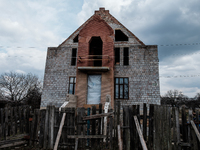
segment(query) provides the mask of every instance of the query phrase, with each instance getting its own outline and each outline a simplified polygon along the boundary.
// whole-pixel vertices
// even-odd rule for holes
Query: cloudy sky
[[[42,80],[44,73],[47,46],[48,47],[58,46],[61,43],[85,21],[94,14],[94,11],[99,9],[99,7],[105,7],[116,18],[142,41],[148,45],[158,44],[160,81],[161,95],[164,95],[167,91],[176,89],[182,91],[186,96],[193,97],[198,92],[200,92],[200,9],[200,4],[199,0],[167,0],[167,1],[153,0],[73,0],[0,0],[0,73],[12,71],[23,73],[27,73],[31,72],[38,75]]]

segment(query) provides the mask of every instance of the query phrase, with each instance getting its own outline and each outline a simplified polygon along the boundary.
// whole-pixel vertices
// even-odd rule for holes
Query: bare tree
[[[167,92],[164,96],[164,97],[168,97],[168,98],[176,100],[186,98],[188,97],[186,96],[180,91],[175,89],[176,90],[171,90],[167,91]]]
[[[163,96],[161,96],[161,104],[164,105],[179,106],[177,105],[185,104],[185,103],[188,99],[189,98],[180,91],[178,90],[170,90]]]
[[[200,93],[197,93],[195,97],[193,98],[196,100],[200,101]]]
[[[36,89],[39,90],[41,90],[41,82],[40,82],[38,77],[37,76],[30,73],[25,75],[26,74],[14,73],[16,72],[11,72],[9,73],[4,73],[0,75],[0,90],[2,91],[2,95],[7,98],[13,101],[21,102],[22,101],[27,100],[27,98],[31,92],[29,91],[32,91]]]

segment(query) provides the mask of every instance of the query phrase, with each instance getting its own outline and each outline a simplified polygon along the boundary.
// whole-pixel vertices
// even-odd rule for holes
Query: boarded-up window
[[[88,75],[88,87],[87,100],[87,104],[99,104],[101,101],[101,75]]]
[[[124,49],[124,65],[129,65],[129,49],[130,48],[126,47]]]
[[[120,48],[115,48],[115,64],[118,65],[120,64]]]
[[[77,48],[73,48],[72,50],[72,54],[71,57],[72,55],[71,60],[71,64],[72,66],[76,66],[76,58],[77,52]]]
[[[129,87],[128,78],[118,77],[116,77],[115,80],[115,99],[128,99],[129,97]]]
[[[71,94],[75,94],[75,89],[76,81],[76,77],[70,77],[69,80],[69,91],[68,89],[69,92],[67,93]]]

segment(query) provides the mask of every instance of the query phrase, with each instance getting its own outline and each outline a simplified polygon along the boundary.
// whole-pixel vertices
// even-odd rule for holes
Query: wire
[[[168,76],[159,76],[159,78],[182,78],[195,77],[200,77],[200,74],[194,74],[196,75],[192,74],[194,75],[182,75]]]
[[[191,46],[200,45],[200,43],[184,43],[182,44],[154,44],[152,45],[165,46]],[[30,47],[16,46],[6,46],[0,45],[0,48],[45,48],[41,46],[42,47],[28,46]]]

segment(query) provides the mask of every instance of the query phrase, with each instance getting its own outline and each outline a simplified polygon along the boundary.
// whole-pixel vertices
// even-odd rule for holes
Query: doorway
[[[99,104],[101,101],[101,75],[88,75],[88,83],[87,98],[87,104]]]
[[[102,45],[103,43],[100,37],[92,37],[90,41],[89,50],[89,55],[93,55],[89,58],[93,60],[93,66],[102,66]]]

